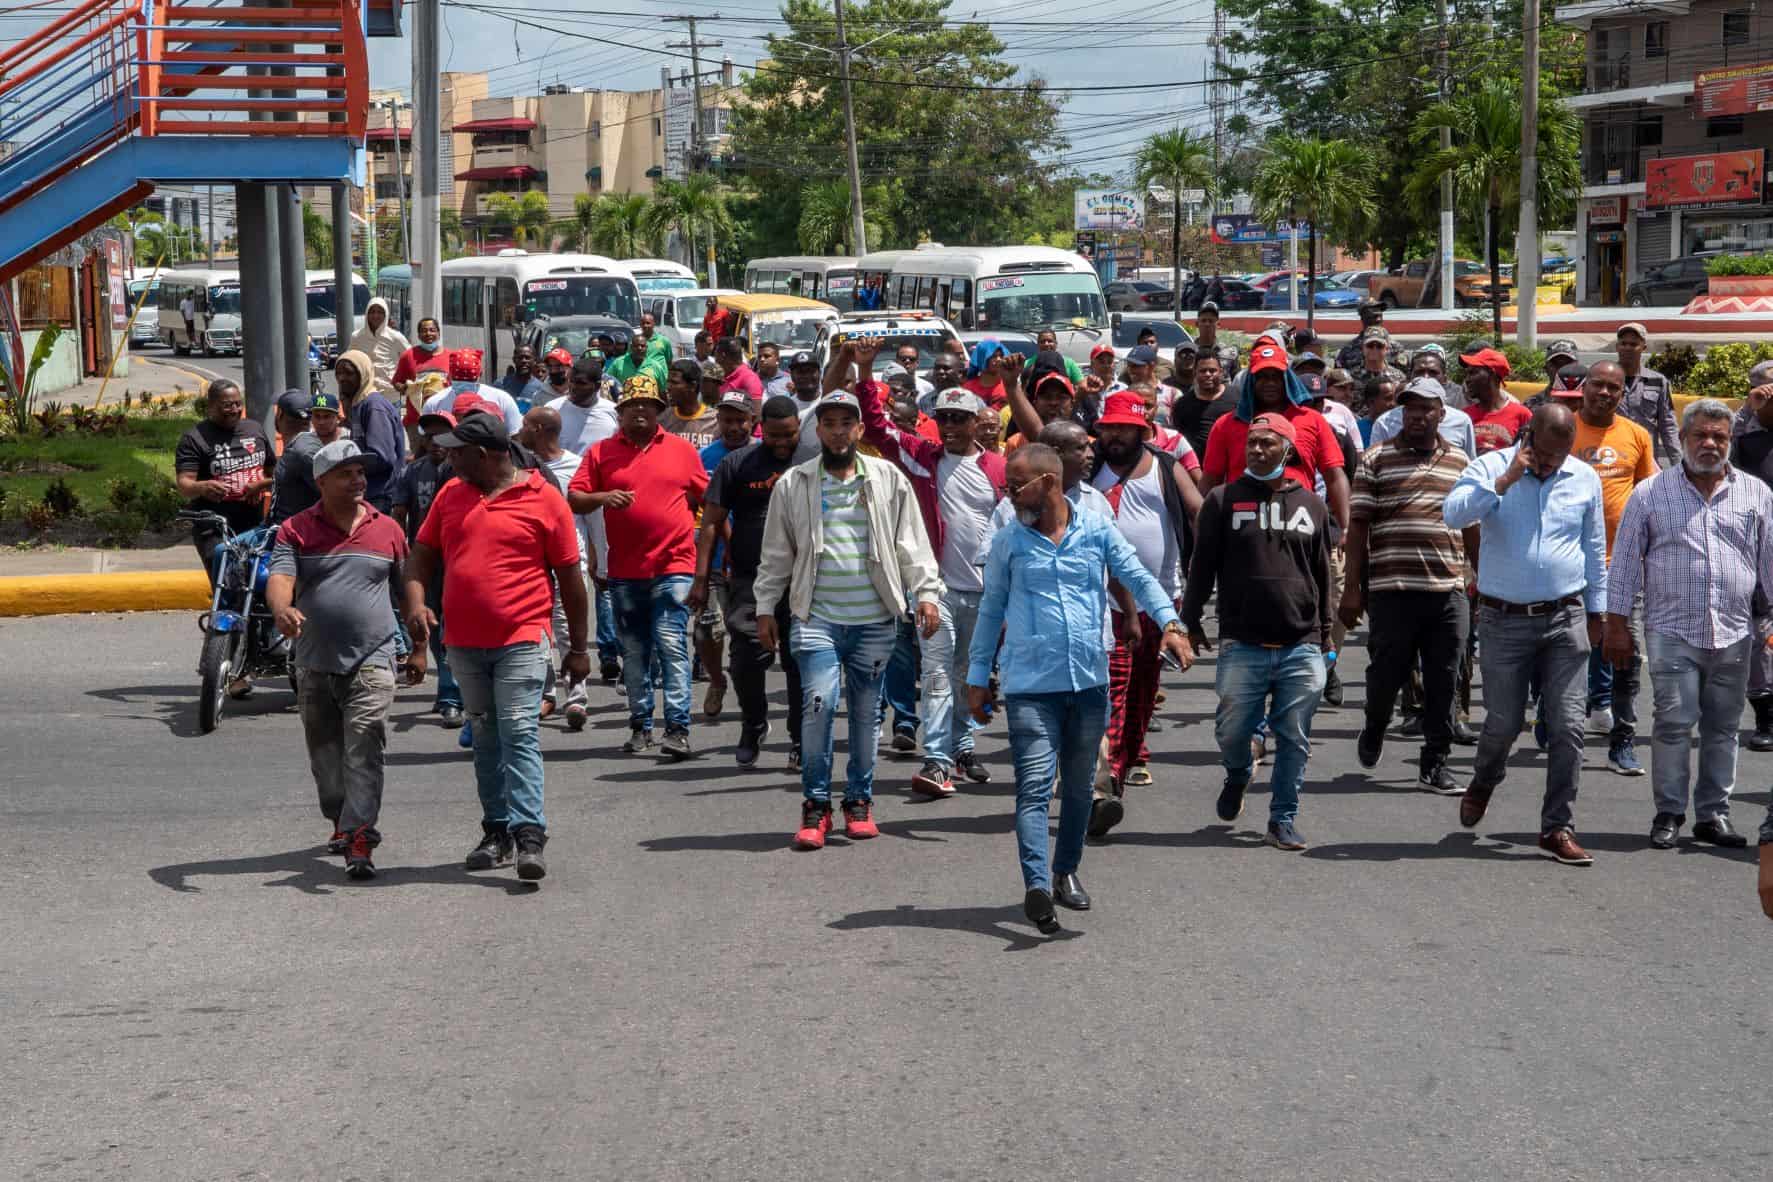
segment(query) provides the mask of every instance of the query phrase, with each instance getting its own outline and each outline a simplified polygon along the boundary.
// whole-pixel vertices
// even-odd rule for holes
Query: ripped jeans
[[[834,736],[833,717],[842,670],[850,731],[844,800],[871,801],[879,722],[878,698],[884,674],[897,638],[896,620],[856,625],[836,624],[814,617],[793,622],[791,650],[799,668],[802,685],[802,786],[806,799],[822,803],[830,802]]]

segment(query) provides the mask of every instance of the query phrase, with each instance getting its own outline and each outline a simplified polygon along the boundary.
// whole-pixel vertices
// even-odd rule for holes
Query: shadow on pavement
[[[1452,832],[1435,843],[1405,842],[1332,843],[1309,848],[1303,855],[1308,858],[1332,860],[1389,862],[1393,861],[1456,858],[1487,860],[1517,860],[1536,853],[1537,835],[1492,835],[1493,844],[1479,844],[1478,834],[1466,832]]]
[[[155,704],[158,714],[130,714],[109,716],[135,718],[164,723],[175,737],[186,738],[202,737],[197,720],[199,685],[195,678],[188,684],[169,686],[139,686],[85,691],[89,696],[127,706]],[[293,716],[296,696],[288,689],[286,683],[265,677],[247,699],[230,699],[224,704],[220,726],[224,729],[230,719],[252,718],[287,712]]]
[[[372,889],[413,884],[454,885],[468,884],[500,889],[511,895],[533,893],[539,885],[508,878],[467,872],[459,862],[431,866],[377,865],[377,878],[358,883],[345,878],[342,859],[326,853],[324,845],[261,856],[176,864],[150,869],[147,875],[158,884],[178,893],[201,893],[201,888],[188,881],[199,876],[286,876],[259,884],[270,887],[289,887],[306,894],[325,895],[339,889]]]
[[[791,848],[796,812],[784,816],[782,828],[765,832],[718,834],[692,834],[646,839],[636,844],[650,852],[681,852],[704,851],[750,853],[770,853]],[[1007,834],[1014,830],[1014,814],[956,815],[879,821],[881,835],[917,841],[946,841],[937,833],[983,834]],[[840,849],[853,845],[842,833],[842,818],[837,816],[828,848]]]
[[[1262,834],[1257,831],[1236,831],[1231,824],[1215,824],[1193,831],[1159,832],[1129,831],[1115,828],[1106,837],[1087,839],[1090,846],[1128,845],[1167,848],[1260,848],[1263,844]]]
[[[1669,853],[1707,855],[1734,861],[1751,862],[1759,859],[1753,829],[1745,830],[1750,844],[1745,848],[1724,848],[1692,840],[1684,829],[1674,851],[1660,851],[1648,846],[1647,825],[1645,833],[1586,832],[1577,830],[1577,841],[1592,852],[1627,853],[1643,853],[1655,856],[1664,856]],[[1536,849],[1538,834],[1494,834],[1495,840],[1512,842]]]
[[[993,907],[920,908],[907,904],[895,907],[853,913],[826,925],[833,930],[850,931],[893,927],[946,930],[1001,939],[1005,941],[1004,951],[1027,951],[1050,943],[1077,938],[1083,933],[1067,927],[1050,938],[1029,929],[1020,905]]]

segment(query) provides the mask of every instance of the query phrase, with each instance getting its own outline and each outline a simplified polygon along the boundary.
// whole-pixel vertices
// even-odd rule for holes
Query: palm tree
[[[850,230],[850,190],[846,181],[839,179],[812,183],[804,186],[800,194],[800,214],[797,227],[797,236],[800,248],[810,254],[819,255],[834,253],[837,247],[843,243]]]
[[[1517,79],[1491,78],[1478,88],[1434,104],[1417,119],[1416,132],[1426,140],[1436,139],[1442,127],[1452,130],[1453,145],[1421,156],[1409,187],[1416,195],[1439,186],[1441,174],[1451,171],[1456,189],[1469,200],[1482,200],[1488,216],[1486,251],[1490,278],[1493,330],[1498,343],[1501,339],[1500,229],[1505,205],[1519,202],[1522,118],[1520,85]],[[1580,132],[1577,117],[1552,96],[1541,93],[1539,105],[1539,200],[1542,210],[1566,205],[1579,180],[1574,163],[1579,157]],[[1520,293],[1516,298],[1531,298],[1531,293]]]
[[[623,193],[606,193],[594,197],[587,193],[575,197],[575,220],[583,248],[618,258],[644,257],[655,249],[656,241],[648,220],[651,201],[645,194]]]
[[[681,181],[659,180],[648,216],[649,229],[661,239],[672,230],[682,236],[688,246],[692,269],[699,259],[698,245],[705,245],[710,256],[718,240],[732,234],[733,222],[714,176],[704,173],[693,173]]]
[[[494,193],[485,198],[483,205],[487,215],[497,227],[508,230],[514,243],[537,245],[551,218],[546,195],[536,189],[519,193]]]
[[[1178,314],[1181,308],[1180,257],[1181,250],[1182,194],[1185,189],[1201,189],[1211,195],[1216,188],[1211,142],[1180,127],[1173,130],[1155,133],[1143,142],[1133,161],[1135,183],[1143,189],[1160,186],[1168,189],[1172,195],[1173,213],[1171,237],[1174,307]]]
[[[1367,176],[1371,164],[1365,152],[1346,139],[1311,139],[1281,135],[1269,140],[1252,189],[1258,215],[1271,223],[1284,218],[1296,222],[1302,216],[1310,225],[1306,295],[1307,326],[1313,327],[1317,245],[1320,229],[1326,225],[1346,227],[1374,214],[1374,190]],[[1297,287],[1297,275],[1289,280]]]

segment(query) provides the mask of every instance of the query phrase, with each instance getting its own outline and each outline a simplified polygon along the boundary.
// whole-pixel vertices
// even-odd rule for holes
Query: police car
[[[945,346],[960,347],[958,333],[947,320],[931,312],[919,311],[865,311],[844,313],[837,322],[821,326],[816,346],[816,354],[822,369],[827,363],[833,350],[839,348],[846,340],[867,337],[880,337],[883,341],[877,365],[891,360],[902,345],[910,344],[919,351],[919,371],[926,371]]]

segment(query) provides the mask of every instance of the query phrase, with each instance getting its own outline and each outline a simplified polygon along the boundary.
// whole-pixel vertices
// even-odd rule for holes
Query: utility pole
[[[1451,279],[1454,263],[1454,192],[1451,170],[1443,172],[1441,179],[1439,251],[1438,270],[1440,277],[1440,305],[1442,311],[1453,311],[1455,304],[1455,292]],[[1449,34],[1447,0],[1439,0],[1439,31],[1437,51],[1437,68],[1440,101],[1445,102],[1450,98]],[[1451,128],[1442,126],[1439,133],[1442,151],[1451,149]]]
[[[414,11],[412,76],[414,180],[412,242],[409,249],[412,265],[413,324],[423,317],[440,317],[442,313],[439,156],[441,152],[439,54],[440,0],[415,0]]]
[[[1520,215],[1516,270],[1517,342],[1524,348],[1536,348],[1536,302],[1540,263],[1536,201],[1537,179],[1537,114],[1540,67],[1539,42],[1540,0],[1525,0],[1523,7],[1523,72]]]
[[[859,259],[867,250],[851,80],[850,53],[844,26],[843,0],[833,0],[842,92],[852,219],[852,250]]]
[[[398,99],[391,97],[387,102],[393,135],[395,174],[397,189],[401,251],[403,261],[411,262],[412,243],[410,226],[408,221],[407,184],[402,161],[399,120],[400,105]],[[370,184],[373,190],[373,176]]]
[[[208,186],[207,191],[206,209],[208,228],[207,234],[208,248],[207,252],[208,268],[215,269],[215,219],[214,215],[215,189],[213,184]]]
[[[710,158],[703,126],[703,113],[701,97],[700,47],[720,48],[723,42],[699,42],[696,28],[698,20],[718,20],[720,14],[690,15],[668,16],[661,19],[668,23],[685,23],[688,31],[688,42],[665,43],[667,49],[690,49],[692,64],[691,84],[692,88],[693,118],[690,140],[690,155],[688,172],[704,171]],[[714,244],[711,233],[705,246],[707,273],[707,280],[710,286],[719,286]]]

